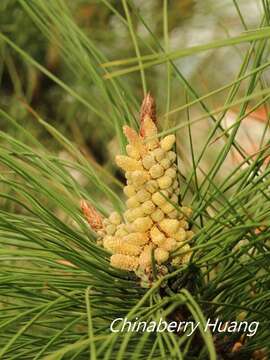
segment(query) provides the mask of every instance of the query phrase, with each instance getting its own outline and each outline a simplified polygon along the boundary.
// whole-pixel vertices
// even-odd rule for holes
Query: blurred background
[[[269,248],[268,244],[269,194],[268,172],[270,141],[269,126],[270,0],[60,0],[0,0],[0,271],[0,309],[6,308],[1,315],[0,358],[33,359],[75,344],[91,331],[87,287],[91,286],[95,333],[101,336],[111,317],[126,313],[130,310],[140,313],[141,309],[133,307],[142,299],[142,289],[133,279],[109,266],[108,253],[96,244],[94,235],[81,213],[80,200],[84,199],[104,215],[108,215],[113,209],[121,213],[124,207],[123,187],[125,182],[123,174],[115,165],[115,154],[125,153],[126,140],[122,130],[124,124],[138,129],[140,103],[148,91],[156,98],[159,132],[176,133],[181,203],[193,208],[195,262],[175,279],[176,291],[185,286],[199,298],[206,299],[203,310],[224,320],[238,317],[241,307],[248,311],[249,320],[261,321],[260,334],[250,339],[241,356],[229,353],[226,339],[223,359],[250,359],[250,354],[269,345]],[[153,340],[149,337],[146,343],[131,339],[140,354],[136,359],[144,359],[152,352]],[[96,351],[109,359],[104,338],[100,336]],[[194,346],[191,340],[179,338],[184,353]],[[199,279],[201,270],[207,279],[205,283]],[[164,301],[164,309],[168,315],[169,304]],[[107,349],[114,349],[114,337]],[[114,352],[111,359],[123,359]],[[65,305],[58,303],[64,293]],[[145,308],[147,314],[152,317],[152,310]],[[149,301],[156,307],[155,296]],[[190,51],[188,56],[179,56],[186,51]]]

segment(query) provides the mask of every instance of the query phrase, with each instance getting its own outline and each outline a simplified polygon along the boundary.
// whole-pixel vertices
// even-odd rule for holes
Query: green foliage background
[[[269,351],[270,292],[268,231],[270,207],[269,196],[269,117],[269,61],[270,9],[268,0],[255,1],[258,17],[250,23],[245,1],[198,2],[192,1],[128,1],[2,0],[0,6],[1,44],[0,178],[0,359],[108,359],[251,359],[255,350]],[[191,204],[194,210],[192,221],[194,232],[192,264],[180,268],[155,282],[151,289],[143,289],[134,275],[110,267],[108,252],[96,245],[94,234],[85,222],[79,207],[80,198],[86,199],[106,216],[113,209],[123,211],[123,178],[113,163],[114,154],[126,152],[122,128],[125,123],[136,129],[140,102],[148,90],[157,98],[160,134],[176,133],[181,183],[181,197],[184,204]],[[201,322],[200,332],[193,337],[168,333],[110,333],[109,323],[117,317],[139,318],[143,320],[155,320],[166,317],[176,319],[184,315],[187,319]],[[260,321],[257,335],[248,339],[237,353],[232,352],[233,344],[239,340],[239,335],[215,336],[203,331],[203,323],[209,316],[227,321],[239,319],[244,313],[247,321]],[[237,139],[238,131],[249,114],[262,107],[266,114],[263,131],[254,153],[250,154]],[[209,25],[207,15],[216,21],[213,38],[194,44],[189,37],[193,19],[199,12],[201,29]],[[232,108],[237,113],[230,130],[224,128],[224,120]],[[233,150],[240,158],[240,163],[228,166],[228,159]],[[197,126],[201,124],[206,124],[203,132]]]

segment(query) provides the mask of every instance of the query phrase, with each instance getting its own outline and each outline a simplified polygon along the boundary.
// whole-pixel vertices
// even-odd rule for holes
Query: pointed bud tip
[[[80,206],[85,217],[92,229],[95,231],[103,228],[103,221],[102,217],[93,206],[88,204],[83,198],[81,201],[80,199]]]
[[[80,208],[83,210],[88,208],[88,206],[87,202],[83,199],[81,199],[80,202]]]
[[[140,114],[140,121],[143,122],[145,117],[148,116],[152,119],[153,122],[156,123],[156,106],[154,98],[152,97],[150,93],[147,93],[143,100],[141,107]]]
[[[143,100],[141,107],[140,114],[140,120],[141,124],[140,129],[140,135],[143,137],[145,137],[145,128],[144,130],[145,124],[145,120],[150,118],[152,120],[153,124],[156,124],[157,119],[156,116],[156,106],[154,98],[152,97],[150,93],[147,93]]]

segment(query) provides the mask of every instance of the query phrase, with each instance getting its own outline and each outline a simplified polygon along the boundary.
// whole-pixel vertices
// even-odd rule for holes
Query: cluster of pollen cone
[[[160,140],[157,137],[157,131],[153,98],[148,94],[143,101],[141,112],[141,126],[139,135],[134,129],[126,126],[122,129],[128,141],[126,148],[127,155],[116,156],[116,164],[125,172],[126,184],[123,191],[126,196],[126,210],[122,216],[114,211],[108,218],[102,218],[98,212],[83,200],[81,205],[85,216],[92,228],[97,234],[104,247],[112,253],[110,260],[112,266],[118,268],[139,273],[151,273],[153,259],[159,268],[165,263],[170,263],[175,266],[188,262],[191,254],[190,248],[187,242],[194,235],[189,229],[188,219],[193,211],[187,207],[179,206],[179,184],[177,176],[176,154],[174,150],[175,136],[169,135]],[[184,254],[174,256],[176,252]]]

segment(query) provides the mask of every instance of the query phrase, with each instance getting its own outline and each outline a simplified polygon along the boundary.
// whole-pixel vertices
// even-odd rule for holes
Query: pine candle
[[[189,226],[188,221],[193,211],[187,207],[179,206],[179,183],[177,177],[176,154],[174,150],[175,135],[168,135],[159,141],[157,137],[157,128],[155,122],[155,113],[154,102],[151,96],[147,95],[144,100],[141,111],[141,126],[139,135],[132,127],[124,126],[123,130],[128,142],[126,149],[127,155],[116,156],[116,164],[125,172],[126,182],[123,193],[127,196],[126,209],[122,217],[116,212],[112,213],[109,218],[103,220],[99,213],[83,201],[81,205],[85,216],[93,230],[97,232],[103,246],[112,253],[110,260],[112,266],[123,270],[134,271],[141,276],[152,274],[152,258],[153,256],[159,270],[164,271],[164,264],[170,263],[175,266],[188,262],[191,254],[190,247],[187,243],[182,244],[193,237],[193,232],[188,230]],[[179,248],[185,253],[172,259],[170,255]]]

